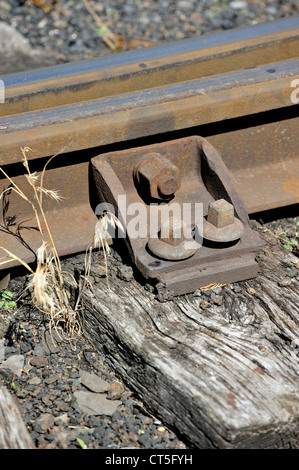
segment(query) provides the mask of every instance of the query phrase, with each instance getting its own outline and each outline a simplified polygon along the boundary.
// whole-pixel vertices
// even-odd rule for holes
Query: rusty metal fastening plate
[[[191,292],[200,287],[214,283],[228,283],[256,277],[258,269],[254,254],[264,245],[258,235],[251,229],[244,203],[235,188],[227,168],[215,148],[204,137],[192,136],[180,139],[142,147],[99,155],[91,160],[95,184],[101,208],[113,212],[123,224],[125,231],[124,243],[132,261],[146,279],[154,279],[166,286],[173,296]]]

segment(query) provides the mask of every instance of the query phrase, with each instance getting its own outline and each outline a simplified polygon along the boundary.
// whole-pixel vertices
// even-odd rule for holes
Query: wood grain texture
[[[5,387],[0,387],[0,449],[34,449],[35,447],[27,430],[20,412],[17,401]]]
[[[298,369],[299,347],[299,290],[294,277],[290,281],[290,285],[279,286],[288,269],[299,260],[276,243],[268,234],[262,234],[268,243],[258,254],[260,272],[256,279],[240,283],[242,290],[239,294],[226,285],[222,305],[211,304],[205,309],[200,307],[201,298],[189,294],[161,303],[136,280],[125,282],[110,276],[110,292],[105,279],[94,284],[93,294],[85,294],[85,331],[90,342],[109,359],[115,370],[127,384],[160,419],[196,448],[285,448],[298,446],[299,428]]]

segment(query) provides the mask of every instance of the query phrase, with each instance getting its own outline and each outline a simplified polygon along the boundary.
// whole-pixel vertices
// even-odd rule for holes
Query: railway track
[[[298,446],[298,321],[298,290],[294,280],[281,278],[289,270],[294,270],[293,255],[262,234],[265,244],[259,255],[260,274],[254,279],[257,269],[253,258],[261,242],[246,221],[248,214],[297,204],[299,199],[298,116],[296,85],[299,80],[299,17],[152,48],[114,55],[96,60],[45,69],[4,77],[6,100],[0,107],[1,167],[26,194],[30,189],[24,173],[21,148],[31,147],[27,154],[31,171],[41,171],[51,156],[58,154],[46,167],[43,184],[46,188],[59,190],[64,197],[59,204],[44,198],[44,207],[59,255],[68,255],[85,250],[92,239],[97,218],[95,211],[99,200],[115,203],[118,195],[124,193],[132,203],[148,200],[140,196],[144,190],[164,196],[174,195],[180,204],[202,202],[209,226],[205,236],[210,243],[189,259],[158,260],[129,238],[127,248],[138,268],[148,277],[156,277],[164,284],[156,296],[134,278],[125,283],[120,275],[111,276],[110,288],[94,269],[94,295],[83,292],[85,336],[95,349],[109,354],[109,360],[114,369],[157,416],[197,448],[265,448]],[[27,262],[33,262],[40,243],[39,231],[33,229],[34,216],[30,206],[12,192],[3,200],[0,244]],[[234,206],[233,223],[220,227],[223,198]],[[203,292],[224,279],[218,304]],[[172,177],[164,182],[155,179],[165,157],[170,159],[165,165]],[[198,287],[207,286],[194,296],[167,296],[165,285],[177,294],[191,292]],[[244,279],[238,292],[225,284]],[[236,244],[232,243],[237,230],[245,230]],[[67,280],[67,288],[73,293],[78,286]],[[73,272],[72,260],[65,260],[65,265]],[[168,253],[180,253],[168,244]],[[10,183],[2,177],[2,189]],[[115,273],[119,265],[115,263],[110,271]],[[15,260],[2,268],[17,265]]]
[[[175,148],[176,140],[197,136],[205,137],[220,154],[249,214],[298,203],[299,199],[298,116],[298,104],[291,96],[299,82],[299,17],[286,19],[145,49],[127,52],[93,60],[25,72],[2,77],[5,85],[5,103],[0,105],[0,129],[1,166],[19,187],[26,189],[28,185],[24,174],[21,147],[29,146],[32,150],[27,154],[32,171],[41,170],[49,157],[58,154],[47,167],[44,178],[45,187],[59,190],[64,198],[60,204],[45,201],[45,210],[60,255],[67,255],[85,250],[92,238],[97,217],[94,212],[97,201],[97,193],[90,162],[93,157],[111,152],[122,151],[171,141]],[[27,262],[35,261],[34,253],[40,242],[37,231],[24,229],[34,219],[29,206],[12,192],[3,209],[2,226],[7,226],[7,220],[14,221],[9,231],[15,232],[20,225],[26,246],[4,229],[0,234],[0,244]],[[1,183],[3,189],[9,185],[3,176]],[[6,268],[18,264],[13,260]],[[124,163],[123,172],[129,171]]]

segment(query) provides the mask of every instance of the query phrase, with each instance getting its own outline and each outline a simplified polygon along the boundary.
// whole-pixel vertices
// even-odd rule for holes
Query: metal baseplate
[[[201,287],[209,285],[231,283],[256,277],[258,270],[255,254],[264,244],[256,232],[250,227],[248,215],[243,202],[235,188],[225,164],[216,150],[206,139],[199,136],[192,136],[184,138],[131,149],[101,154],[91,160],[94,179],[99,202],[97,214],[101,216],[105,211],[112,212],[122,224],[124,232],[110,235],[122,240],[131,260],[146,279],[151,279],[164,286],[173,295],[180,295],[192,292]]]

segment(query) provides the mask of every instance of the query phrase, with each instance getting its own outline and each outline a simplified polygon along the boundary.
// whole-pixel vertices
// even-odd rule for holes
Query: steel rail
[[[103,152],[107,145],[117,145],[126,148],[140,144],[140,139],[148,138],[150,142],[173,139],[178,136],[197,135],[206,136],[219,152],[231,173],[250,213],[299,202],[298,119],[298,106],[291,101],[291,82],[299,77],[299,61],[296,57],[299,42],[298,17],[286,20],[205,37],[171,46],[162,46],[116,55],[83,65],[74,64],[29,72],[3,78],[6,85],[7,99],[0,107],[0,144],[1,152],[0,163],[22,188],[29,188],[23,173],[20,147],[29,146],[32,150],[28,156],[35,169],[41,169],[46,157],[60,153],[45,172],[45,187],[59,189],[65,198],[59,207],[45,200],[45,207],[59,253],[63,255],[84,250],[92,238],[96,218],[93,209],[93,182],[90,173],[90,158]],[[22,237],[32,251],[16,242],[17,237],[3,231],[0,235],[0,244],[15,252],[27,262],[34,261],[34,252],[40,242],[35,231],[25,229],[34,219],[27,206],[12,193],[4,216],[9,220],[16,215],[22,228]],[[9,186],[3,177],[2,188]]]
[[[0,116],[43,109],[121,94],[185,81],[257,66],[269,62],[275,62],[297,57],[299,46],[299,23],[298,16],[281,20],[223,32],[163,45],[117,54],[77,63],[73,63],[15,74],[3,78],[6,86],[6,105],[0,107]]]
[[[299,172],[299,162],[297,157],[298,141],[298,106],[292,103],[290,97],[292,89],[290,85],[292,80],[299,80],[299,59],[291,59],[287,61],[264,65],[253,68],[127,94],[39,111],[6,117],[1,120],[1,125],[6,128],[0,140],[1,155],[0,160],[1,165],[7,163],[7,154],[11,163],[17,163],[20,159],[20,147],[29,146],[33,151],[29,158],[41,158],[63,151],[73,152],[79,150],[92,148],[114,143],[176,131],[188,130],[189,133],[202,135],[202,127],[206,130],[208,125],[219,125],[215,136],[210,133],[210,140],[220,152],[229,169],[236,175],[239,188],[249,213],[298,202],[298,190],[293,179]],[[245,129],[227,131],[227,120],[233,121],[250,117],[255,120],[254,125],[245,124]],[[254,174],[253,185],[249,185],[249,174]],[[275,192],[273,178],[269,180],[269,174],[275,175]],[[261,195],[257,188],[263,188],[263,198]],[[274,138],[277,144],[273,148]],[[223,121],[226,125],[223,130]]]

